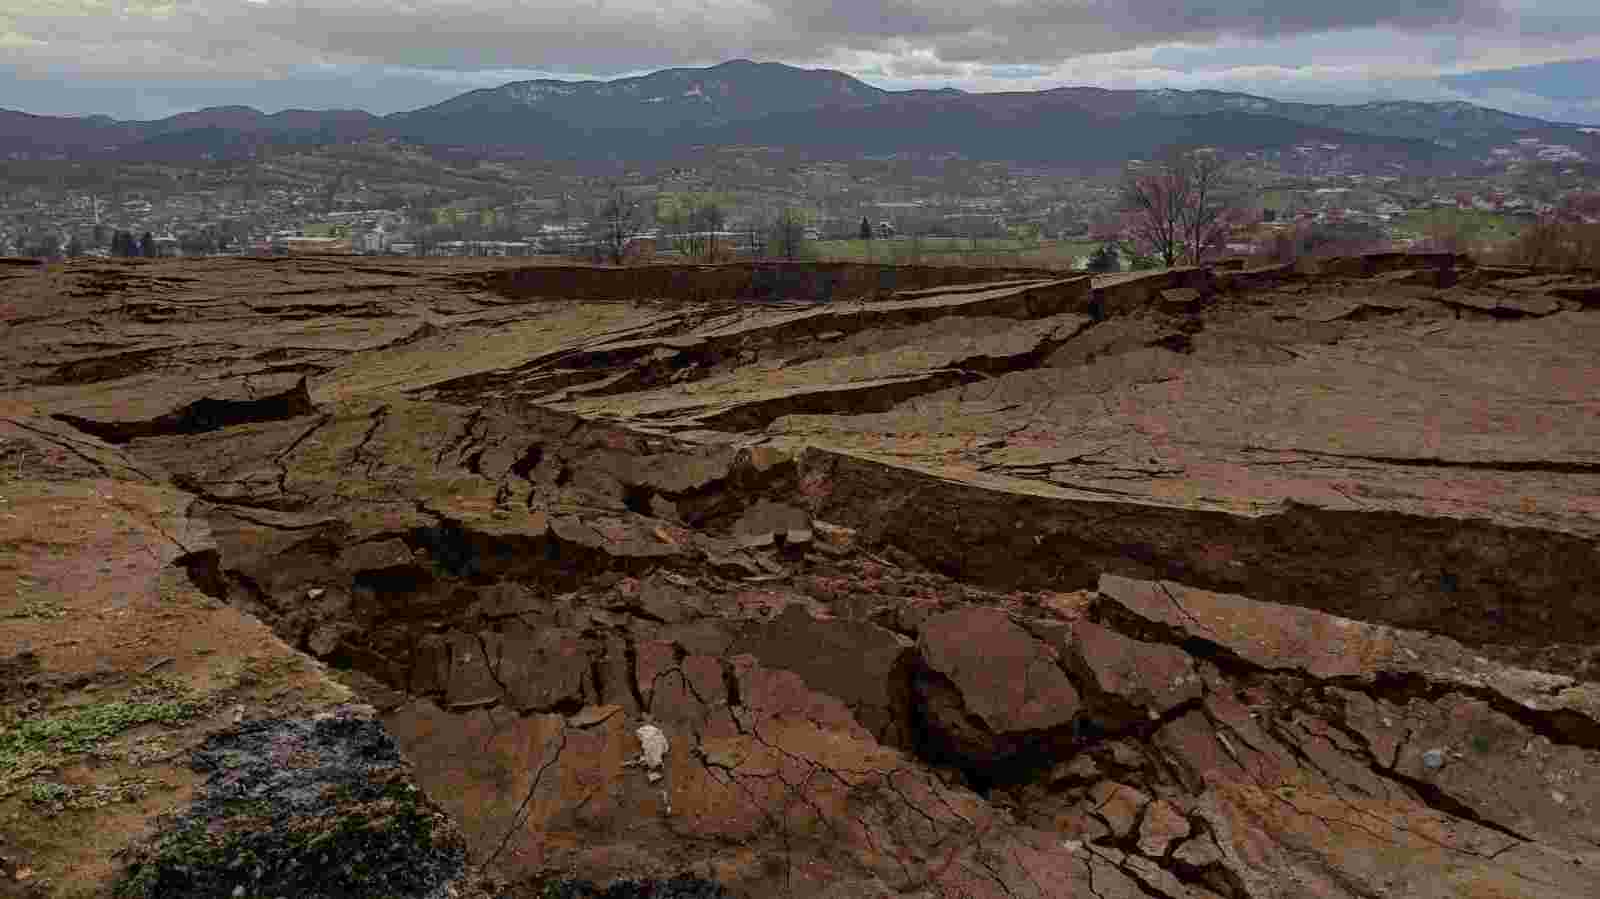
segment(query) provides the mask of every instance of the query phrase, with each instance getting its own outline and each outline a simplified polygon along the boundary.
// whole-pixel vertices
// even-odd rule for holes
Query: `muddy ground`
[[[1480,267],[1461,257],[1385,254],[1304,268],[1185,270],[1089,279],[1018,270],[891,273],[874,267],[731,267],[650,272],[345,258],[87,262],[6,271],[0,299],[0,895],[1249,897],[1590,897],[1600,887],[1600,285],[1582,277]]]

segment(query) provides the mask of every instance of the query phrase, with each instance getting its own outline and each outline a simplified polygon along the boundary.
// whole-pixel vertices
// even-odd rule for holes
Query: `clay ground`
[[[0,895],[107,895],[146,845],[242,789],[310,752],[298,784],[396,783],[391,763],[353,763],[349,739],[394,745],[442,823],[425,872],[390,866],[388,896],[468,890],[452,863],[458,840],[478,890],[535,897],[558,881],[697,876],[739,895],[989,897],[1593,897],[1600,883],[1600,285],[1587,277],[1479,267],[1460,257],[1392,255],[1334,260],[1313,268],[1182,270],[1087,280],[1034,271],[781,266],[520,269],[505,263],[318,259],[83,262],[0,273]],[[219,871],[192,895],[273,895],[265,863]],[[214,761],[266,728],[300,749],[226,773]],[[645,724],[668,740],[659,766],[642,757]],[[273,810],[280,824],[350,802]],[[317,723],[354,717],[387,733]]]

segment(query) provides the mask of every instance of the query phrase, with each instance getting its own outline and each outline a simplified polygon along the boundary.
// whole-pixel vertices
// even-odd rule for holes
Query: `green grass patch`
[[[23,780],[40,771],[56,767],[68,756],[90,752],[121,733],[146,724],[176,725],[192,719],[202,711],[202,704],[187,696],[167,696],[162,698],[119,700],[67,709],[57,714],[27,719],[0,727],[0,797],[10,795]]]
[[[40,599],[23,599],[20,604],[1,613],[0,618],[7,619],[61,620],[67,616],[66,610],[57,601]]]
[[[1258,197],[1261,207],[1280,211],[1288,209],[1296,202],[1293,191],[1281,189],[1261,191]]]
[[[104,741],[134,727],[152,723],[178,724],[193,716],[195,710],[190,703],[175,699],[149,702],[116,701],[76,708],[61,715],[22,722],[0,736],[0,754],[12,748],[46,747],[65,752],[79,753],[88,751]]]
[[[1525,228],[1524,223],[1498,212],[1470,209],[1446,208],[1412,210],[1397,217],[1392,222],[1393,230],[1406,236],[1422,238],[1445,232],[1459,231],[1466,239],[1477,242],[1501,242],[1515,239]]]
[[[30,783],[25,793],[26,800],[42,815],[51,816],[70,811],[92,810],[115,804],[137,801],[147,795],[153,787],[161,786],[158,782],[143,778],[121,778],[111,784],[84,787],[52,782]]]
[[[73,789],[63,784],[47,782],[38,782],[30,785],[27,794],[28,801],[35,804],[45,805],[65,802],[74,796]]]

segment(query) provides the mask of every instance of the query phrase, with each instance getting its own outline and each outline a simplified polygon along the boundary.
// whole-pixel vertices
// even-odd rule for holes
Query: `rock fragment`
[[[1021,769],[1004,763],[1023,756],[1047,765],[1051,745],[1070,738],[1069,727],[1081,709],[1080,695],[1053,658],[1047,646],[1010,621],[1005,612],[993,608],[970,607],[934,616],[924,623],[918,645],[922,661],[913,682],[914,699],[924,723],[924,751],[1003,776]]]
[[[652,724],[647,723],[637,728],[636,733],[641,745],[641,754],[629,764],[641,765],[647,769],[647,779],[653,783],[662,779],[661,769],[669,747],[669,741],[661,729]]]
[[[1191,831],[1191,824],[1171,802],[1157,799],[1147,807],[1140,826],[1139,849],[1144,855],[1156,858],[1162,857],[1173,842],[1187,838]]]
[[[1201,697],[1202,685],[1192,657],[1176,647],[1138,641],[1086,619],[1072,623],[1069,637],[1057,644],[1064,657],[1071,660],[1084,682],[1103,694],[1124,701],[1151,719],[1157,718],[1183,703]]]
[[[790,531],[811,532],[811,522],[809,514],[795,506],[773,502],[763,499],[747,509],[734,526],[734,536],[742,545],[752,548],[772,546],[780,534],[786,536]]]

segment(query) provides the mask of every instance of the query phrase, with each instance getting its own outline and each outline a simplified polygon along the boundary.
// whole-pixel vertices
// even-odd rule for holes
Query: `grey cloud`
[[[909,86],[950,84],[977,89],[1025,89],[1065,83],[1197,86],[1185,72],[1240,69],[1242,82],[1269,94],[1277,87],[1313,88],[1293,74],[1266,75],[1260,69],[1311,71],[1403,63],[1426,74],[1470,62],[1483,46],[1514,58],[1528,46],[1600,40],[1600,24],[1585,0],[1128,0],[616,0],[578,4],[548,0],[167,0],[143,4],[172,14],[107,16],[93,14],[95,0],[0,0],[0,104],[52,111],[146,111],[237,101],[263,106],[358,106],[380,112],[421,106],[465,89],[544,73],[564,77],[609,77],[674,65],[705,65],[738,56],[837,67]],[[1472,46],[1454,43],[1459,34],[1474,36]]]
[[[894,60],[887,66],[882,74],[896,78],[922,79],[929,78],[948,78],[959,77],[965,74],[965,68],[959,65],[939,59],[921,56],[912,56]]]
[[[1441,79],[1447,86],[1468,92],[1477,91],[1506,90],[1541,96],[1554,101],[1591,101],[1600,90],[1600,57],[1588,59],[1450,76]]]
[[[67,115],[98,113],[126,119],[153,119],[209,106],[244,104],[271,112],[287,108],[360,109],[379,114],[408,110],[435,103],[475,88],[487,87],[542,74],[526,72],[457,73],[375,67],[337,67],[295,69],[270,79],[216,78],[151,78],[132,83],[124,79],[43,74],[28,78],[0,67],[0,106],[18,108],[38,114]]]
[[[732,4],[716,8],[682,0],[654,3],[641,0],[582,7],[559,4],[544,6],[494,0],[464,8],[450,4],[420,2],[390,9],[374,3],[348,4],[325,0],[304,0],[291,6],[261,5],[245,11],[244,20],[252,31],[335,55],[396,65],[480,68],[501,66],[564,69],[606,74],[674,64],[719,61],[743,43],[748,23],[743,7]]]
[[[1171,0],[1086,0],[1064,3],[1053,0],[932,3],[909,0],[770,0],[775,16],[796,26],[790,34],[774,33],[764,44],[775,51],[795,51],[806,41],[856,50],[876,50],[891,42],[932,50],[941,60],[964,62],[1035,62],[1181,40],[1209,40],[1225,34],[1253,37],[1270,37],[1378,26],[1404,30],[1494,24],[1507,15],[1496,0],[1421,0],[1402,4],[1389,0],[1291,0],[1216,0],[1188,4]]]
[[[632,0],[581,6],[489,0],[474,3],[305,0],[240,5],[239,9],[212,22],[267,35],[322,53],[401,65],[570,67],[599,72],[682,63],[710,62],[738,55],[811,60],[826,59],[841,51],[927,50],[945,62],[1036,62],[1176,40],[1207,40],[1223,34],[1267,37],[1382,25],[1403,30],[1492,23],[1505,15],[1496,0],[1343,0],[1212,0],[1196,3],[1156,0],[733,0],[711,4],[696,0]]]

